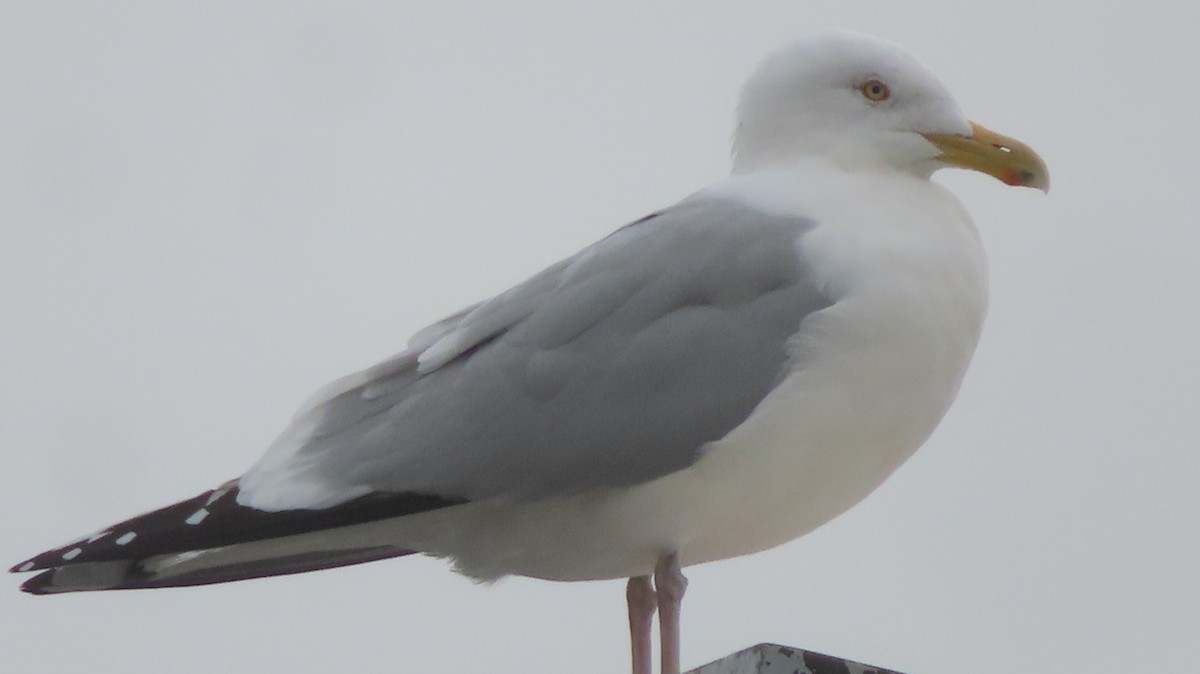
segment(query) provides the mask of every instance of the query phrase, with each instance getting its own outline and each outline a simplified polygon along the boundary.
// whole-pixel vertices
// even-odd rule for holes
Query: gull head
[[[1030,147],[969,121],[944,85],[915,57],[892,43],[848,32],[831,32],[801,40],[768,57],[745,83],[738,111],[733,150],[735,173],[745,173],[808,160],[819,160],[843,170],[906,173],[926,180],[936,169],[950,166],[978,170],[1012,185],[1049,189],[1047,166]]]

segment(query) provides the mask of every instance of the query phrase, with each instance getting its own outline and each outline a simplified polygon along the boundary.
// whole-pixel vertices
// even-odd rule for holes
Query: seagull
[[[853,33],[830,32],[800,40],[771,55],[747,80],[738,106],[731,176],[630,224],[515,286],[422,330],[393,358],[328,385],[310,400],[248,472],[200,495],[119,523],[23,562],[13,572],[41,571],[21,587],[32,594],[202,585],[304,572],[422,553],[448,559],[461,574],[485,581],[513,574],[559,581],[625,579],[634,674],[652,672],[651,627],[658,613],[662,674],[680,672],[680,610],[687,583],[683,567],[764,551],[802,536],[863,500],[928,439],[956,396],[980,334],[987,298],[986,259],[975,227],[959,200],[929,177],[944,166],[977,170],[1011,185],[1048,190],[1047,166],[1030,147],[970,122],[948,91],[917,59],[893,44]]]

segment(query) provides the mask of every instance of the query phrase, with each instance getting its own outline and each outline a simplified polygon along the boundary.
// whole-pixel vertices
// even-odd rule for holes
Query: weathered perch
[[[685,674],[901,674],[896,671],[856,662],[837,657],[781,645],[764,643],[756,645],[690,671]]]

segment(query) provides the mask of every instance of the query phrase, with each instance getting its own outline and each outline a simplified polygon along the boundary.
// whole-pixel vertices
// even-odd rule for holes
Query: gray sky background
[[[992,258],[993,303],[982,345],[956,406],[928,445],[865,503],[810,536],[765,554],[693,568],[684,615],[684,666],[693,667],[759,641],[779,641],[920,674],[1171,671],[1193,666],[1200,625],[1200,477],[1197,339],[1200,335],[1200,227],[1196,221],[1200,49],[1194,32],[1200,13],[1194,2],[670,2],[382,3],[234,2],[63,3],[7,0],[0,5],[0,553],[4,565],[121,519],[195,494],[245,470],[317,386],[396,352],[413,330],[522,279],[601,236],[726,174],[733,104],[742,79],[766,53],[799,35],[834,26],[860,30],[906,44],[938,73],[973,119],[1037,147],[1052,168],[1052,193],[1010,189],[982,175],[939,173],[975,215]],[[199,589],[34,598],[0,587],[0,636],[5,671],[238,672],[624,671],[627,651],[622,582],[559,584],[515,578],[479,588],[433,559],[411,558],[327,572]]]

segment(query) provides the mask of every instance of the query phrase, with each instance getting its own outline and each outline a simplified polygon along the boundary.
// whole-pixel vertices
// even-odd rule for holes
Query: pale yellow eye
[[[890,89],[886,83],[878,79],[872,79],[865,82],[859,87],[860,91],[864,97],[873,102],[880,102],[886,100],[890,97]]]

